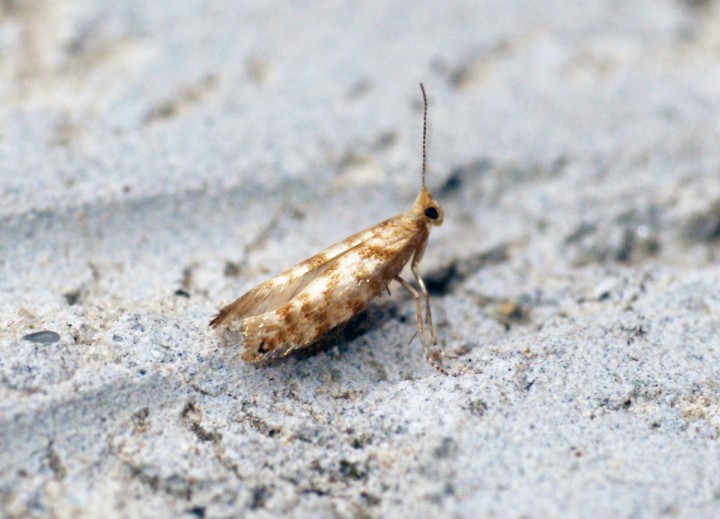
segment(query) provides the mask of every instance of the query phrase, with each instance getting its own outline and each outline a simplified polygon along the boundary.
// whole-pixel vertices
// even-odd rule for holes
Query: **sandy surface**
[[[713,1],[548,2],[294,2],[246,1],[107,2],[42,0],[0,2],[0,508],[4,517],[717,517],[720,513],[720,269],[720,10]],[[422,268],[431,289],[438,337],[452,359],[445,377],[426,363],[414,332],[414,305],[398,286],[377,301],[329,344],[262,370],[242,363],[206,326],[217,309],[259,282],[349,234],[408,208],[419,186],[421,122],[420,80],[430,93],[432,131],[428,185],[445,209],[446,223],[434,231]]]

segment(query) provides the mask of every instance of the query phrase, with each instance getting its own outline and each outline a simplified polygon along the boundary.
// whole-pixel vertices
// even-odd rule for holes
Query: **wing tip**
[[[235,313],[236,313],[235,309],[237,305],[235,302],[222,307],[209,323],[209,326],[215,328],[219,327],[219,326],[228,324],[228,322],[232,320]]]
[[[210,321],[209,325],[217,330],[222,342],[227,346],[237,346],[240,350],[240,357],[244,362],[256,364],[274,360],[286,354],[286,349],[281,346],[273,336],[274,327],[268,323],[268,315],[257,316],[241,319],[236,322],[233,318],[233,309],[231,304],[224,308]]]
[[[221,311],[217,313],[209,323],[209,327],[216,328],[222,324],[225,320],[226,315],[221,309]]]

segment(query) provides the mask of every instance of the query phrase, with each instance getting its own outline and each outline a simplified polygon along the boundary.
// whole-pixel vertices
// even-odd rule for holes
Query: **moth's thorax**
[[[443,221],[443,212],[440,205],[432,196],[425,186],[422,186],[413,204],[411,211],[416,217],[426,225],[441,225]]]

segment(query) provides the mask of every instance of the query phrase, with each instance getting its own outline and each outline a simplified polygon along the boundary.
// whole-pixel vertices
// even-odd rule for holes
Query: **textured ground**
[[[720,186],[720,9],[713,1],[494,2],[295,2],[11,0],[0,3],[0,514],[7,517],[590,517],[717,517],[720,513]],[[446,378],[427,365],[417,340],[408,346],[414,327],[414,304],[397,288],[381,298],[330,344],[263,370],[245,365],[219,343],[206,324],[221,304],[336,240],[409,207],[419,185],[421,123],[420,80],[431,97],[430,187],[445,209],[446,224],[434,230],[422,269],[431,287],[438,337],[453,358]]]

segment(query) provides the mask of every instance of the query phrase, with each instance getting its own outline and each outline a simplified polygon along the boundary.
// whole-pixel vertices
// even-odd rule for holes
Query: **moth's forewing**
[[[337,255],[302,276],[306,281],[295,283],[302,290],[295,290],[290,296],[283,290],[284,303],[276,308],[236,320],[226,326],[232,340],[242,344],[243,349],[242,358],[250,363],[286,355],[291,351],[309,345],[333,328],[345,322],[362,309],[388,285],[400,272],[422,241],[427,239],[427,229],[419,230],[414,219],[405,213],[369,229],[370,237]],[[261,288],[264,284],[242,297],[239,301]]]
[[[370,238],[382,229],[391,224],[398,217],[394,217],[350,236],[309,258],[286,271],[281,273],[257,286],[220,310],[209,324],[214,327],[226,325],[232,321],[257,315],[275,310],[288,302],[306,287],[310,283],[324,272],[327,267],[337,257]]]

